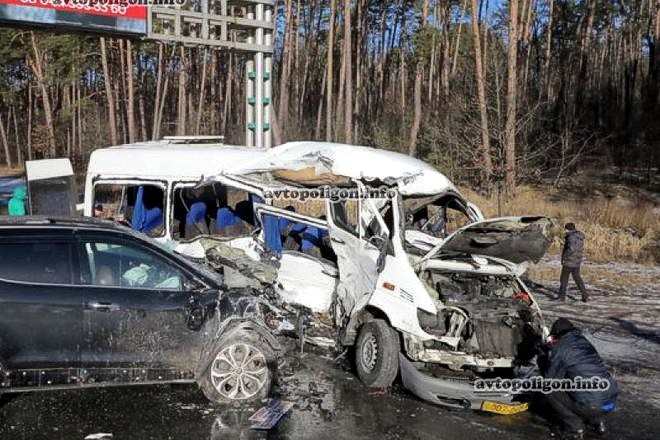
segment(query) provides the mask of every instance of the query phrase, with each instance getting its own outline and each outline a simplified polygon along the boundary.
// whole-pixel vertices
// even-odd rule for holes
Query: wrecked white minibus
[[[255,250],[277,254],[277,291],[283,300],[310,308],[316,316],[315,326],[305,337],[306,342],[354,346],[357,372],[361,380],[370,387],[388,387],[400,371],[404,386],[425,400],[440,404],[506,413],[524,410],[526,405],[512,403],[515,396],[501,392],[483,396],[471,385],[478,377],[505,376],[534,357],[534,343],[547,332],[536,300],[520,278],[525,262],[540,260],[549,245],[550,220],[542,217],[513,217],[485,220],[478,209],[464,200],[452,183],[428,164],[401,154],[364,147],[304,141],[277,146],[260,157],[228,170],[210,181],[252,188],[265,201],[254,205],[260,229],[255,237],[246,237],[252,257],[261,258]],[[358,193],[356,198],[328,197],[300,202],[280,197],[301,194],[324,185]],[[383,187],[394,191],[394,197],[378,197]],[[456,220],[462,216],[464,227]]]
[[[238,211],[249,221],[252,217],[252,201],[245,190],[238,188],[227,188],[220,185],[212,185],[202,191],[195,191],[194,187],[205,178],[222,172],[241,163],[252,160],[267,150],[225,145],[217,142],[221,138],[208,136],[167,137],[166,140],[122,145],[94,150],[90,157],[86,177],[83,215],[109,219],[125,224],[162,242],[190,239],[197,235],[210,233],[223,225],[216,220],[227,210]]]

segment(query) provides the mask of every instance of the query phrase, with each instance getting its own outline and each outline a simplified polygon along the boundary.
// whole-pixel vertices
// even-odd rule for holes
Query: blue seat
[[[186,225],[192,225],[201,223],[205,222],[207,208],[205,203],[201,202],[196,202],[191,205],[189,211],[186,216]]]
[[[163,214],[161,208],[156,207],[149,209],[145,210],[145,220],[141,231],[146,233],[150,232],[159,227],[163,225]]]
[[[201,202],[196,202],[191,205],[189,211],[186,216],[185,225],[185,238],[190,239],[200,235],[209,233],[208,227],[206,221],[207,208],[205,203]]]
[[[278,227],[281,235],[286,234],[288,226],[291,224],[291,221],[285,218],[279,218],[278,221]]]
[[[147,233],[163,225],[163,216],[162,209],[158,207],[147,209],[144,204],[144,186],[139,186],[137,191],[131,223],[132,228],[140,232]]]
[[[321,243],[320,231],[319,228],[312,226],[308,226],[302,234],[301,249],[303,251],[312,249],[316,247],[320,247]]]
[[[232,209],[228,207],[224,207],[217,210],[215,229],[217,230],[221,230],[229,226],[235,225],[240,219]]]

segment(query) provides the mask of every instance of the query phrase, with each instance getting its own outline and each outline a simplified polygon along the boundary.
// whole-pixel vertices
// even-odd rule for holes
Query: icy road
[[[209,404],[194,386],[144,387],[37,393],[14,396],[0,408],[0,439],[82,439],[92,434],[111,433],[112,437],[95,437],[116,440],[165,439],[263,439],[270,438],[315,439],[462,439],[525,439],[550,438],[546,421],[535,410],[514,416],[500,416],[468,411],[450,410],[421,402],[397,385],[390,395],[370,394],[344,365],[324,355],[308,353],[289,357],[281,370],[278,397],[295,402],[295,406],[270,432],[251,431],[247,418],[258,408],[219,408]],[[608,363],[615,369],[621,390],[619,408],[610,419],[610,439],[656,439],[660,437],[660,292],[660,269],[631,265],[587,265],[583,271],[591,289],[593,301],[587,304],[572,301],[562,304],[545,299],[547,294],[558,287],[554,279],[558,272],[557,261],[545,260],[531,274],[539,282],[532,285],[549,322],[561,315],[575,320],[599,349]]]

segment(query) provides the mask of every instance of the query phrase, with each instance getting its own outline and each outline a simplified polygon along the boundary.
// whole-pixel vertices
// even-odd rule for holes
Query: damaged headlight
[[[418,308],[417,311],[417,315],[420,327],[425,328],[436,328],[440,326],[439,318],[437,314],[430,313]]]

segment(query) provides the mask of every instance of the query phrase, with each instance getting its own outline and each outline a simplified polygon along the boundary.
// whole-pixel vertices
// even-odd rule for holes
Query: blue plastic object
[[[231,226],[235,224],[239,221],[239,218],[231,208],[227,207],[223,207],[218,210],[216,218],[216,224],[215,229],[222,229],[226,227]]]
[[[192,204],[189,211],[186,216],[186,225],[192,225],[200,223],[205,222],[206,213],[207,209],[206,204],[202,202],[197,202]]]
[[[302,236],[301,250],[304,251],[312,249],[315,247],[320,247],[321,243],[321,231],[318,227],[310,226],[305,229]]]
[[[601,407],[601,408],[603,412],[608,413],[614,410],[616,406],[615,402],[609,402],[605,404]]]
[[[270,214],[263,214],[263,223],[265,247],[269,250],[277,254],[281,254],[282,250],[282,243],[279,224],[278,218]]]
[[[163,214],[161,209],[157,207],[145,210],[145,219],[141,232],[150,232],[155,229],[159,227],[163,224]]]

